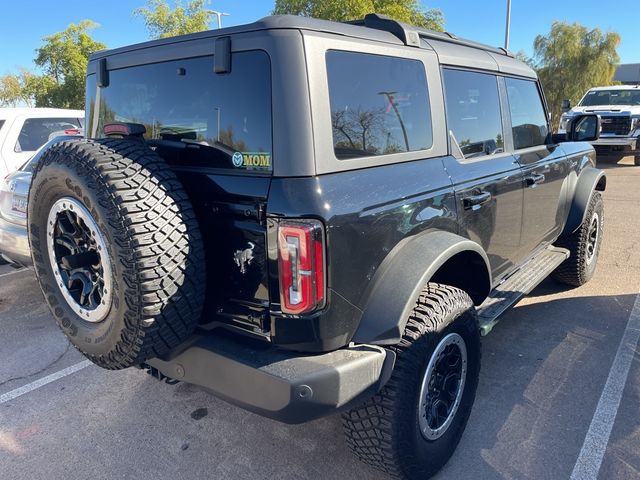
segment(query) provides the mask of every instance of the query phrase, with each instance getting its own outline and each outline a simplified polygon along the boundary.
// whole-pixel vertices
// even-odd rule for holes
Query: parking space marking
[[[87,367],[93,363],[88,360],[85,360],[81,362],[54,373],[39,379],[35,381],[1,395],[0,396],[0,404],[5,403],[57,380],[72,374]]]
[[[631,365],[640,337],[640,293],[636,298],[628,322],[595,412],[581,450],[571,476],[571,480],[596,480],[601,466],[624,390]]]
[[[7,273],[1,274],[0,273],[0,278],[12,275],[18,273],[28,270],[27,268],[21,268]]]

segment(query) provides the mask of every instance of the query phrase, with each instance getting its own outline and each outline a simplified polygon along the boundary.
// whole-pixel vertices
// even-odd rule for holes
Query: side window
[[[509,78],[506,78],[506,85],[511,117],[514,146],[516,150],[545,144],[548,133],[548,127],[547,120],[540,95],[537,86],[533,81]]]
[[[83,127],[79,118],[30,118],[26,119],[19,134],[14,150],[15,152],[30,151],[36,151],[49,140],[49,136],[53,133],[63,131],[69,129],[77,129]]]
[[[337,158],[342,159],[424,150],[431,147],[433,139],[430,108],[424,63],[416,60],[369,54],[340,51],[329,51],[326,56],[334,150]]]
[[[0,120],[0,131],[2,131],[3,126],[5,122],[4,120]]]
[[[453,134],[465,158],[475,158],[502,152],[504,148],[504,140],[497,80],[496,76],[488,74],[449,69],[444,69],[443,74],[445,93],[448,128]]]

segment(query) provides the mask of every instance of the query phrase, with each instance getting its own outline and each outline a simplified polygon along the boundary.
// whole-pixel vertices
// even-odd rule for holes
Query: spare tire
[[[140,364],[150,358],[162,355],[190,336],[198,323],[204,302],[205,276],[203,244],[194,211],[182,185],[163,159],[142,142],[108,139],[62,142],[51,146],[42,156],[35,169],[28,199],[28,229],[34,267],[43,294],[57,322],[72,344],[97,365],[109,369],[120,369]]]

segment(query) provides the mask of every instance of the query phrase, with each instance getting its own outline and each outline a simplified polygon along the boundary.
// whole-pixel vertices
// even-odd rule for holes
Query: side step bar
[[[481,335],[486,336],[498,322],[501,315],[508,310],[538,285],[554,270],[569,257],[569,251],[561,248],[550,246],[531,259],[492,290],[487,298],[477,309]]]

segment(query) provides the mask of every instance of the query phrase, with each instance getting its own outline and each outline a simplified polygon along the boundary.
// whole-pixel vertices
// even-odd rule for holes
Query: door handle
[[[535,174],[525,178],[526,183],[527,187],[532,187],[539,184],[543,183],[545,180],[545,175],[543,174]]]
[[[484,191],[479,192],[479,193],[465,197],[463,200],[463,205],[465,209],[474,209],[474,207],[478,207],[486,203],[491,200],[492,196],[490,192]]]

